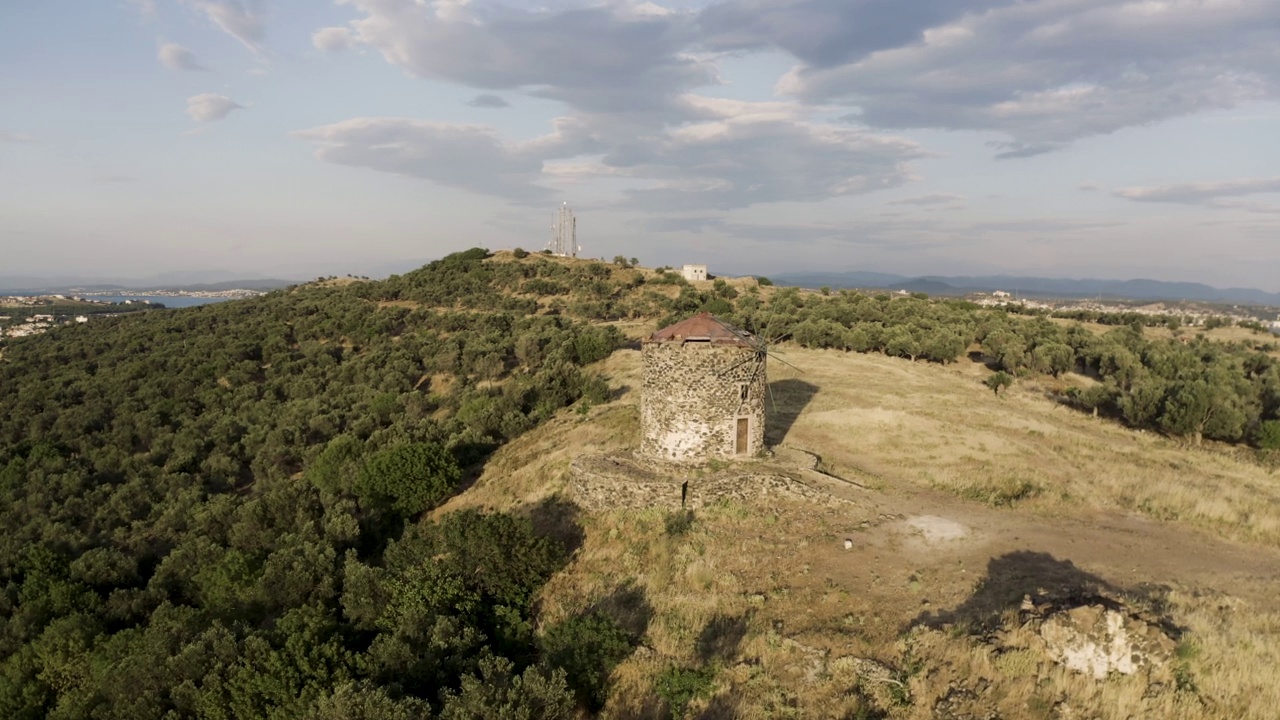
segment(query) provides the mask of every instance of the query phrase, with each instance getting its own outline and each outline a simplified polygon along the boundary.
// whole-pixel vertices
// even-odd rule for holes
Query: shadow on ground
[[[973,595],[952,610],[924,613],[916,617],[909,625],[936,628],[950,625],[962,628],[975,635],[989,634],[1000,626],[1005,613],[1021,608],[1025,597],[1030,596],[1038,603],[1050,604],[1059,610],[1089,604],[1100,604],[1112,607],[1119,607],[1117,599],[1128,594],[1099,577],[1079,569],[1069,560],[1060,560],[1045,552],[1016,551],[990,559],[986,576],[980,581]]]
[[[580,523],[581,509],[574,503],[558,496],[551,496],[527,508],[526,512],[536,534],[554,540],[562,545],[567,556],[573,555],[583,544],[585,537]]]
[[[740,644],[747,634],[749,617],[745,614],[736,616],[726,615],[718,615],[710,620],[700,633],[697,646],[697,656],[702,663],[718,662],[727,663],[736,659]]]
[[[770,445],[779,445],[783,443],[796,420],[819,390],[818,386],[802,380],[792,378],[771,382],[768,386],[770,398],[766,400],[766,443]]]
[[[609,617],[638,642],[646,633],[654,612],[642,588],[632,583],[628,583],[617,588],[591,605],[586,614],[600,613]]]

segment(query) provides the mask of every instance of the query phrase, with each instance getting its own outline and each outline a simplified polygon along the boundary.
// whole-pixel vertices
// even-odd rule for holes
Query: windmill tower
[[[733,327],[707,312],[654,332],[642,345],[643,380],[641,404],[642,454],[669,462],[698,464],[714,458],[749,457],[764,449],[767,348],[753,335]]]
[[[565,201],[557,210],[555,220],[551,226],[551,237],[547,248],[555,255],[566,257],[576,257],[580,249],[576,241],[576,217]]]

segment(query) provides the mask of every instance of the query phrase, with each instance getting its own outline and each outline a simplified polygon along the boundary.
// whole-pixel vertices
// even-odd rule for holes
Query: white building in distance
[[[682,266],[682,275],[686,281],[703,281],[707,280],[707,265],[693,265],[687,264]]]

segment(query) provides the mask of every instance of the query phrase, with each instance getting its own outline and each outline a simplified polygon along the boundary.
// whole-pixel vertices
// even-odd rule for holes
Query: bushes
[[[550,628],[540,640],[544,660],[553,667],[562,669],[566,672],[569,684],[585,707],[591,712],[598,712],[604,705],[608,692],[608,680],[613,668],[628,656],[634,648],[635,639],[606,614],[596,612],[584,616],[572,618]]]
[[[658,678],[656,689],[657,694],[666,704],[674,720],[683,720],[686,716],[688,705],[695,699],[707,696],[711,693],[715,675],[715,667],[706,667],[698,669],[671,665]]]
[[[1271,451],[1280,451],[1280,420],[1269,420],[1261,423],[1255,433],[1254,437],[1256,445],[1261,449]]]
[[[461,471],[454,457],[438,444],[413,443],[385,450],[371,457],[360,470],[353,489],[363,502],[386,507],[405,517],[413,516],[433,507],[450,495],[461,480]]]

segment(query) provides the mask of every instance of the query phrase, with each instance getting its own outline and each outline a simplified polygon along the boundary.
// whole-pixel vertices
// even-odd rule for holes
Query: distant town
[[[212,290],[138,290],[115,289],[107,291],[70,291],[66,293],[33,295],[0,295],[0,338],[18,338],[41,334],[56,326],[89,323],[91,319],[113,317],[142,310],[167,308],[164,303],[150,298],[200,298],[214,301],[249,298],[264,294],[260,291],[244,289]]]
[[[1019,298],[1007,291],[998,290],[988,293],[971,293],[964,298],[983,307],[1016,307],[1034,311],[1043,311],[1060,316],[1079,316],[1074,319],[1088,320],[1091,315],[1133,315],[1161,319],[1189,327],[1208,327],[1224,325],[1235,325],[1250,329],[1265,330],[1280,334],[1280,309],[1255,306],[1217,306],[1204,303],[1129,301],[1116,300],[1112,301],[1069,299],[1060,300]],[[907,291],[897,291],[903,295]]]

